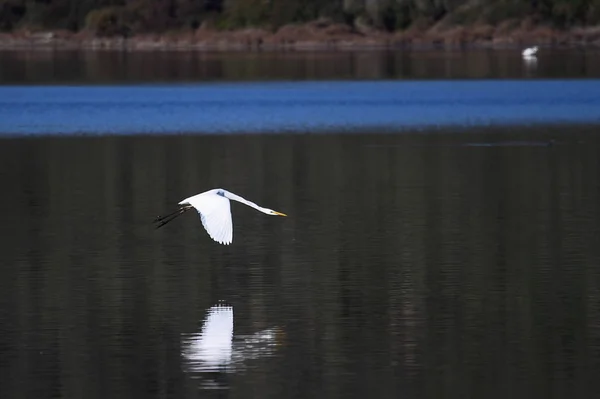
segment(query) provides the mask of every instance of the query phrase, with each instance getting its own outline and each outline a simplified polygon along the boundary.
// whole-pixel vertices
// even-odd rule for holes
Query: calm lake
[[[588,50],[540,51],[536,67],[525,65],[518,52],[281,54],[243,55],[0,52],[0,196],[4,211],[0,228],[0,398],[575,398],[594,398],[600,388],[600,72],[592,66],[599,54]],[[271,217],[233,202],[234,242],[227,247],[209,239],[197,214],[190,212],[156,231],[152,219],[175,209],[180,199],[219,186],[266,207],[289,214],[287,218]],[[210,351],[201,350],[210,336]]]

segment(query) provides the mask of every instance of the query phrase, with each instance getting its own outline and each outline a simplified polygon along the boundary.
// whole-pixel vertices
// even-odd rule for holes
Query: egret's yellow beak
[[[287,216],[286,214],[275,211],[273,211],[275,215],[282,216]]]

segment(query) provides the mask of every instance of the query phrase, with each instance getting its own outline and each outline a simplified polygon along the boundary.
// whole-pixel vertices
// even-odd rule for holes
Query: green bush
[[[14,0],[0,0],[0,31],[9,31],[13,29],[19,22],[24,16],[26,12],[24,1]]]
[[[558,0],[553,2],[551,9],[551,13],[550,17],[553,23],[561,27],[568,27],[576,24],[585,19],[587,9],[590,2],[589,0]]]
[[[482,14],[482,19],[487,22],[493,25],[499,24],[501,22],[514,19],[520,19],[532,14],[531,6],[528,2],[520,0],[506,0],[501,2],[493,3],[488,6],[484,6]]]
[[[592,1],[591,1],[587,8],[585,15],[584,22],[591,25],[596,25],[600,24],[600,0],[594,0]]]
[[[383,10],[381,18],[381,21],[384,28],[389,31],[403,30],[409,27],[413,22],[415,15],[415,9],[406,3],[399,4],[394,2]]]
[[[452,25],[467,25],[480,22],[495,24],[508,20],[521,20],[526,17],[532,17],[537,21],[563,27],[590,25],[600,23],[600,0],[362,0],[0,0],[0,30],[10,31],[22,27],[33,29],[64,29],[79,30],[85,28],[96,34],[105,36],[126,35],[144,32],[162,32],[181,29],[196,29],[206,20],[214,21],[216,26],[222,29],[231,29],[247,27],[276,28],[289,23],[302,23],[322,17],[351,25],[359,18],[370,21],[377,27],[392,31],[406,28],[423,20],[435,22],[443,19]]]
[[[136,19],[137,21],[136,15],[125,7],[121,6],[114,6],[93,10],[87,14],[85,25],[86,29],[97,35],[102,37],[119,36],[128,37],[135,31]]]
[[[242,27],[263,26],[269,22],[270,10],[269,8],[270,2],[266,2],[262,0],[237,0],[225,9],[227,24],[231,28]]]

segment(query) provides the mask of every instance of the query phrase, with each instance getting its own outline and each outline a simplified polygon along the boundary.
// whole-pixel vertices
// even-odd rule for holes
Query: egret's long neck
[[[252,202],[247,200],[240,196],[227,191],[226,190],[225,195],[225,196],[231,200],[234,200],[244,204],[257,210],[264,213],[269,213],[264,208]]]

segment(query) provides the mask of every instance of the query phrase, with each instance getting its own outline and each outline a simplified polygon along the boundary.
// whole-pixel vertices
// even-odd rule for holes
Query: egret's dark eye
[[[219,191],[218,190],[217,195],[225,197],[224,196],[224,192],[223,191]]]

